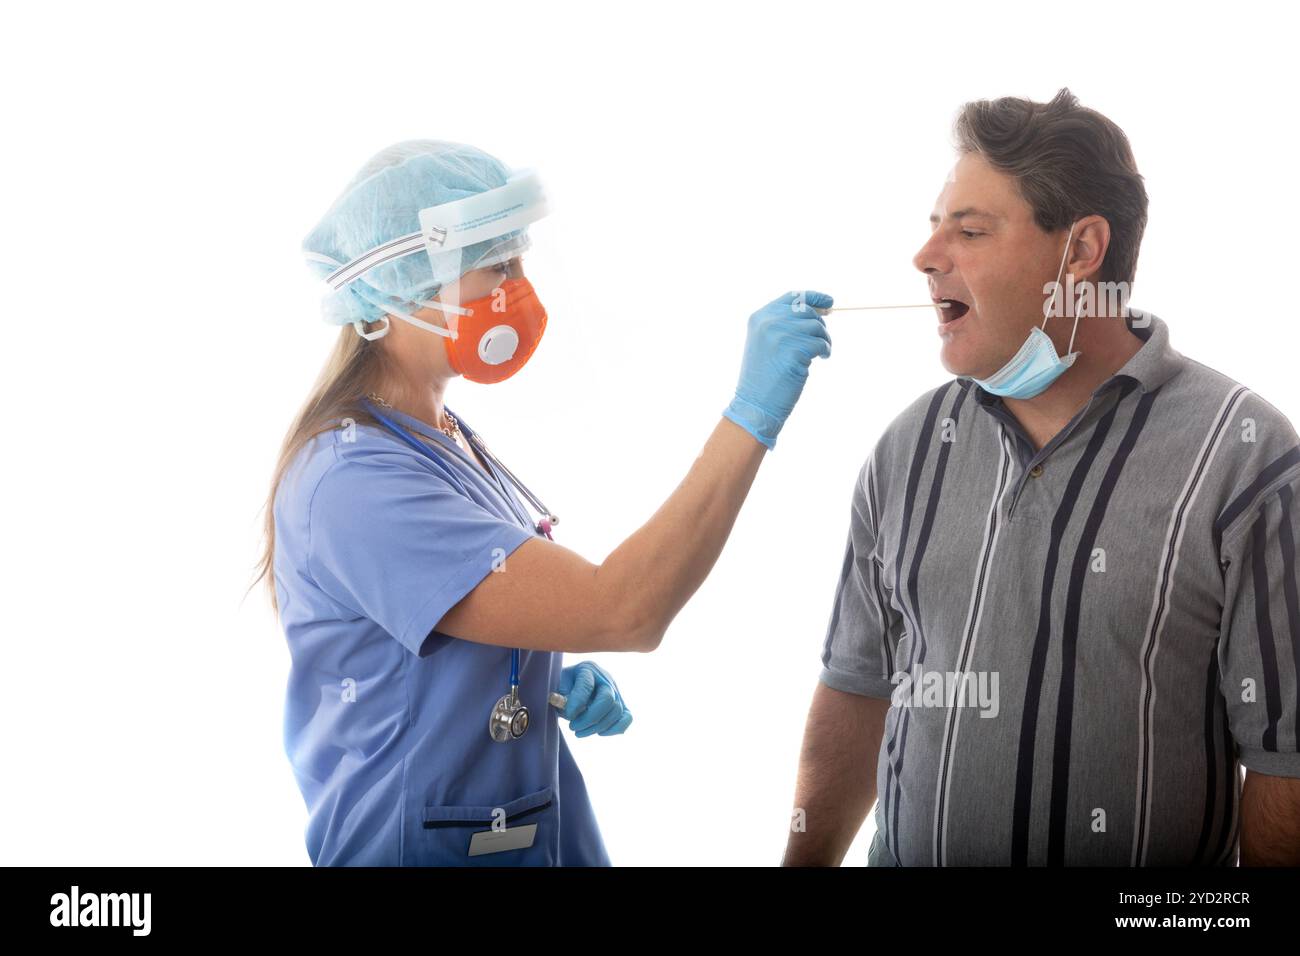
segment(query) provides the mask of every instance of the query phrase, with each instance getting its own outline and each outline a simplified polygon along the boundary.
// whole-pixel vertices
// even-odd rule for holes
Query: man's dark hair
[[[1013,97],[967,102],[961,109],[953,127],[958,151],[980,154],[995,168],[1014,177],[1024,198],[1033,207],[1035,222],[1046,231],[1060,230],[1084,215],[1101,215],[1110,225],[1111,237],[1097,280],[1132,283],[1147,217],[1148,198],[1125,133],[1115,124],[1097,111],[1082,107],[1066,87],[1061,89],[1048,104]]]

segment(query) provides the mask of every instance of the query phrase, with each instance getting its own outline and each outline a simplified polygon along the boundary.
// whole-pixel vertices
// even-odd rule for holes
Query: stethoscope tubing
[[[467,433],[471,442],[500,470],[536,511],[544,515],[552,525],[559,520],[522,481],[489,450],[476,433],[468,426],[462,424],[462,430]],[[468,492],[463,483],[451,470],[444,461],[427,446],[416,439],[371,404],[369,410],[380,422],[401,440],[430,460],[469,498]],[[549,537],[549,528],[543,528],[539,522],[536,528]]]
[[[529,502],[534,509],[545,515],[545,519],[536,523],[536,530],[551,539],[550,525],[559,521],[522,482],[494,455],[487,448],[475,432],[463,424],[461,429],[467,433],[470,441],[504,474],[511,483]],[[368,402],[369,410],[373,416],[398,438],[430,461],[469,498],[465,485],[442,458],[429,447],[411,436],[407,431],[377,409],[373,403]],[[510,683],[512,694],[516,692],[519,685],[520,648],[511,648]]]

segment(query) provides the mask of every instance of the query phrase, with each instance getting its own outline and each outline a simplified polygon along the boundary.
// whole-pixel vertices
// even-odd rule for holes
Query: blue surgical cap
[[[512,170],[492,156],[472,146],[436,140],[408,140],[388,147],[370,158],[303,241],[303,252],[326,257],[341,266],[382,244],[420,230],[419,210],[454,201],[504,185]],[[475,245],[431,256],[423,250],[384,262],[342,288],[328,293],[322,303],[324,321],[339,325],[380,320],[384,310],[377,304],[392,296],[405,301],[429,297],[470,269],[487,264],[492,254],[511,249],[516,255],[526,243],[526,228]],[[321,260],[308,259],[308,267],[322,280],[337,268]]]

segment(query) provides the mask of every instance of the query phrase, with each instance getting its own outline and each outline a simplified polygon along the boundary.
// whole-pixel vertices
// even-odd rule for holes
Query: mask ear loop
[[[1076,295],[1075,309],[1076,313],[1075,320],[1070,340],[1067,346],[1067,355],[1071,353],[1080,315],[1079,300],[1080,296]]]
[[[382,315],[381,319],[384,323],[382,328],[367,332],[364,329],[364,322],[361,320],[357,320],[352,323],[354,329],[360,337],[368,341],[374,341],[383,337],[389,332],[391,324],[387,315]]]
[[[353,322],[354,328],[362,338],[371,341],[384,337],[390,329],[389,314],[435,334],[457,340],[456,317],[472,315],[472,310],[430,300],[415,300],[416,304],[450,313],[448,321],[450,328],[445,329],[427,322],[396,308],[390,303],[371,303],[385,312],[381,317],[385,324],[383,328],[368,332],[363,331],[363,323],[359,320]]]
[[[466,317],[474,315],[472,309],[431,300],[415,300],[419,305],[441,311],[446,315],[447,329],[445,330],[422,322],[412,316],[408,316],[398,313],[399,317],[406,318],[413,323],[437,333],[445,335],[454,341],[458,339],[458,317]]]
[[[1052,301],[1054,305],[1056,294],[1060,288],[1060,280],[1068,254],[1070,241],[1073,233],[1074,223],[1072,223],[1067,236],[1067,240],[1058,269],[1058,274],[1053,285]],[[1075,319],[1066,353],[1068,356],[1072,351],[1073,343],[1076,335],[1079,316],[1079,311],[1076,307]],[[1046,312],[1041,328],[1045,330],[1046,323],[1052,311],[1050,305]]]

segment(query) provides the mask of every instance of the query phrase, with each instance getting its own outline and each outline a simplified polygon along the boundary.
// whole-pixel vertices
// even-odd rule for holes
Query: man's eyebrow
[[[981,217],[995,220],[1001,218],[992,212],[974,207],[967,207],[950,213],[949,219],[961,220],[966,217]],[[937,223],[941,220],[937,213],[932,213],[929,218],[930,223]]]

